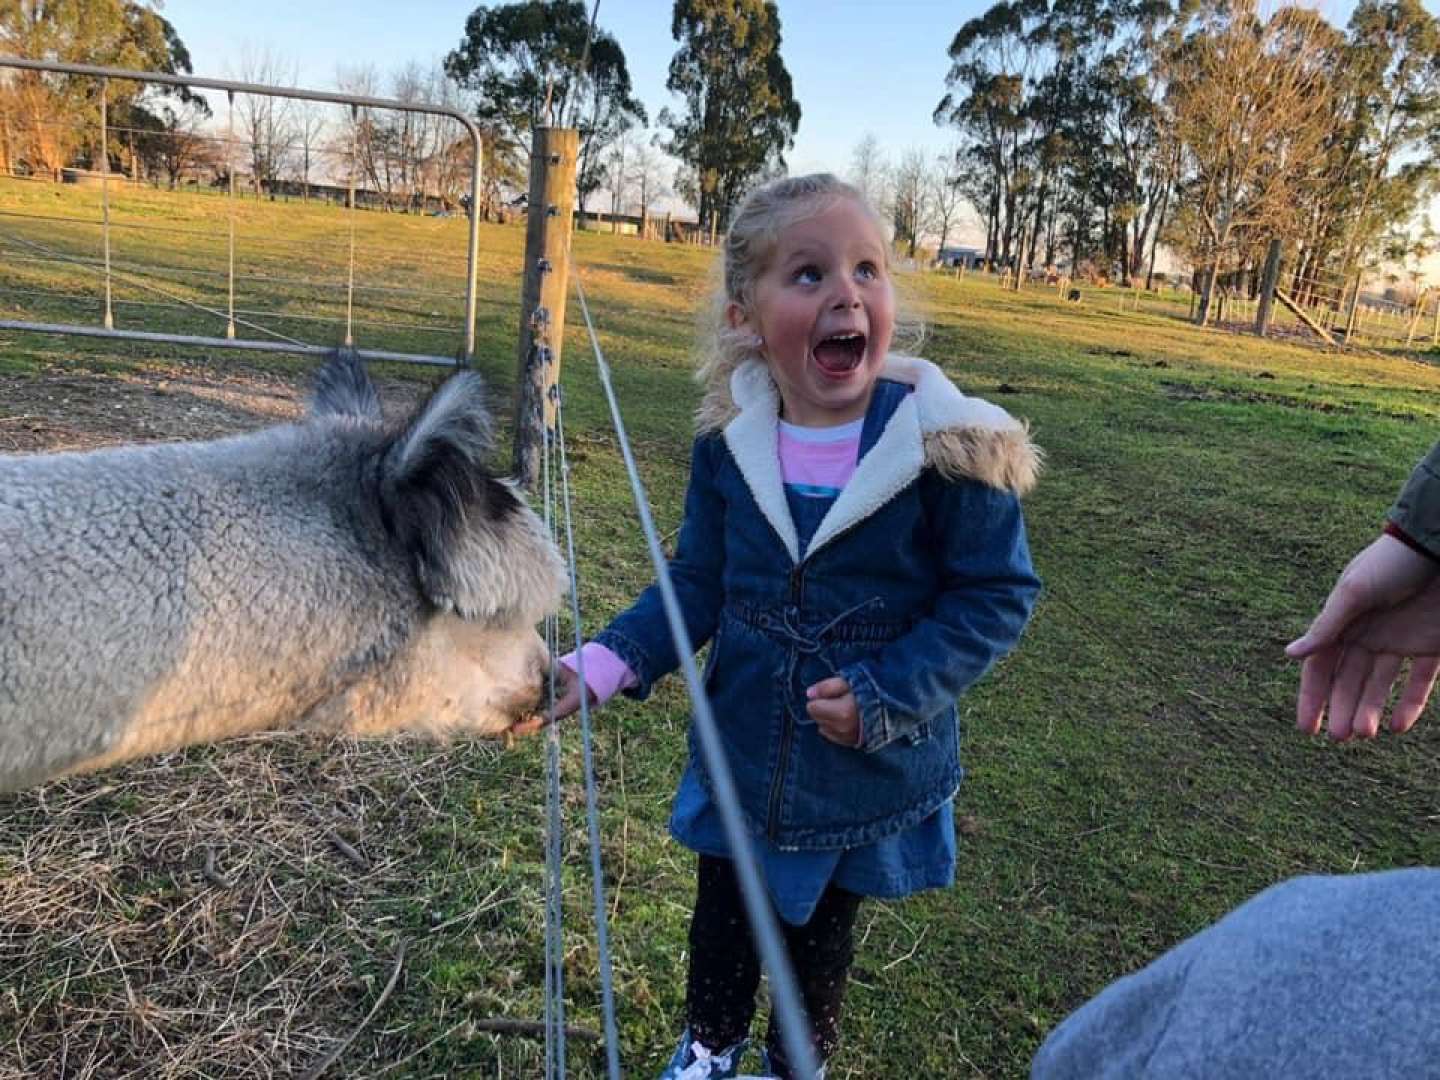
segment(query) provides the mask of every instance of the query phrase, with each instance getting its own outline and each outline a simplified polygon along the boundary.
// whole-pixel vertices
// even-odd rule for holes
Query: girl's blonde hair
[[[881,235],[885,236],[884,224],[875,209],[857,188],[826,172],[774,180],[752,190],[735,209],[725,236],[723,260],[719,263],[709,303],[703,311],[697,377],[705,389],[696,422],[701,431],[718,429],[735,413],[729,390],[730,376],[744,362],[757,356],[753,332],[733,329],[726,314],[731,302],[748,312],[753,309],[755,283],[767,267],[782,231],[793,223],[820,212],[836,200],[849,198],[872,219]],[[924,334],[923,322],[909,314],[898,289],[892,352],[918,348]],[[887,273],[893,269],[888,245],[885,252]]]

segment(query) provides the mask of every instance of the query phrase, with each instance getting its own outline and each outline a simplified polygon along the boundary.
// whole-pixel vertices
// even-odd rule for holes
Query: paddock
[[[883,1076],[898,1059],[929,1075],[1018,1076],[1046,1031],[1082,999],[1269,883],[1288,875],[1440,862],[1440,726],[1428,715],[1409,737],[1342,749],[1298,737],[1290,717],[1296,671],[1280,657],[1438,429],[1440,376],[1426,351],[1345,354],[1187,326],[1183,303],[1134,311],[1102,299],[1069,306],[1049,288],[1011,294],[983,275],[930,275],[910,280],[931,332],[924,350],[968,389],[1029,420],[1051,464],[1027,510],[1045,596],[1020,650],[962,704],[968,779],[958,800],[962,863],[954,889],[864,909],[846,1039],[831,1075]],[[65,1076],[301,1076],[340,1047],[335,1074],[534,1076],[544,1057],[529,1028],[544,1010],[544,747],[328,742],[270,736],[166,757],[0,799],[0,1075],[32,1075],[62,1061]],[[0,331],[0,453],[245,431],[299,413],[310,361]],[[683,1000],[681,965],[692,884],[690,858],[664,834],[669,795],[685,754],[686,694],[674,680],[648,704],[610,707],[595,723],[604,875],[626,1072],[657,1071]],[[678,525],[694,402],[688,349],[711,253],[618,235],[579,233],[573,247],[663,537]],[[594,630],[652,576],[579,320],[571,317],[563,374],[585,630]],[[565,737],[565,917],[571,1072],[599,1077],[601,1012],[577,741]],[[477,364],[503,403],[513,387],[523,229],[482,224]],[[338,223],[336,208],[270,203],[245,208],[254,296],[282,297],[265,282]],[[463,229],[460,220],[361,214],[362,275],[378,287],[395,271],[427,289],[425,254]],[[4,317],[42,316],[94,301],[93,278],[68,268],[4,263],[0,287],[73,294],[70,300],[0,293]],[[214,197],[139,193],[153,222],[189,229]],[[384,364],[374,367],[386,406],[415,401],[437,372]],[[44,199],[77,215],[95,209],[93,188],[57,185]],[[139,231],[126,257],[159,260],[190,249]],[[37,197],[30,182],[0,180],[0,210]],[[404,329],[373,326],[374,340],[404,345]]]

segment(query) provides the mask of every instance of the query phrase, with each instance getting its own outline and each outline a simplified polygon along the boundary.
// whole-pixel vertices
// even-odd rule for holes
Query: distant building
[[[937,263],[948,268],[964,267],[966,269],[977,269],[984,263],[984,253],[979,248],[964,246],[948,246],[940,249],[937,255]]]

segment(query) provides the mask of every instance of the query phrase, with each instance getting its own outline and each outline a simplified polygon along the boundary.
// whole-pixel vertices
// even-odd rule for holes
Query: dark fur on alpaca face
[[[384,425],[374,388],[356,357],[342,353],[321,369],[307,417],[298,423],[218,441],[124,447],[85,453],[0,457],[0,792],[155,752],[256,730],[303,727],[371,734],[399,731],[497,733],[537,704],[549,658],[533,626],[560,602],[564,569],[542,525],[512,487],[489,472],[490,427],[478,375],[464,371],[451,377],[398,429]]]

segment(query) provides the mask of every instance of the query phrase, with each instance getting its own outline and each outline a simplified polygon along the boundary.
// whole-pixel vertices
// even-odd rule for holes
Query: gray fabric
[[[1440,869],[1421,868],[1362,875],[1296,878],[1270,888],[1134,974],[1112,984],[1062,1023],[1042,1046],[1033,1063],[1031,1080],[1114,1080],[1145,1077],[1170,1080],[1417,1080],[1440,1077]]]
[[[1440,559],[1440,443],[1437,443],[1414,469],[1389,512],[1388,519],[1435,557]]]

